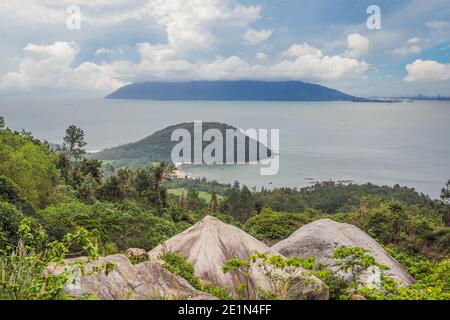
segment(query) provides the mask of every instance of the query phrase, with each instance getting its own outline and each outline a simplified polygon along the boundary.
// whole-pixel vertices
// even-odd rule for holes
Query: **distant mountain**
[[[299,81],[194,81],[190,82],[144,82],[131,84],[120,88],[106,97],[108,99],[137,99],[160,100],[206,100],[229,101],[349,101],[360,102],[377,101],[352,96],[339,91],[316,84],[307,83]]]
[[[178,142],[171,141],[172,132],[177,129],[187,129],[191,134],[193,146],[194,129],[194,125],[192,121],[191,123],[184,123],[171,126],[156,132],[149,136],[139,141],[100,151],[100,152],[88,154],[87,158],[95,159],[111,163],[115,168],[126,167],[141,167],[155,162],[164,161],[171,163],[171,153],[173,148]],[[217,129],[222,133],[224,141],[223,144],[223,150],[226,151],[226,129],[237,129],[229,124],[213,122],[202,122],[203,133],[209,129]],[[261,153],[269,157],[272,151],[262,144],[258,143],[257,148],[263,152]],[[247,161],[249,158],[249,137],[242,134],[246,140],[245,153]],[[203,142],[203,151],[206,146],[212,142]],[[194,150],[192,146],[191,162],[193,160],[193,154]],[[235,146],[234,152],[236,155],[237,149]]]

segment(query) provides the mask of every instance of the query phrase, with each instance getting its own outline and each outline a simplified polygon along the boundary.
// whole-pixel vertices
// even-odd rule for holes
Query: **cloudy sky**
[[[450,95],[450,0],[387,0],[383,1],[347,0],[325,1],[305,0],[8,0],[0,2],[0,95],[23,93],[65,93],[100,96],[130,82],[149,80],[172,81],[176,80],[221,79],[301,80],[323,84],[360,96],[386,96],[411,94]],[[369,5],[378,5],[381,9],[381,30],[369,30],[365,22],[369,16],[366,11]],[[77,5],[81,11],[81,29],[69,29],[66,24],[74,26],[72,17],[68,11],[69,5]]]

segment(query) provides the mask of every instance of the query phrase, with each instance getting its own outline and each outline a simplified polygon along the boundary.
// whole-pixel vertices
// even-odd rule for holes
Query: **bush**
[[[19,239],[18,231],[20,223],[23,216],[21,212],[14,206],[6,202],[0,201],[0,251],[5,249],[9,246],[16,246]]]
[[[4,201],[14,205],[20,210],[24,213],[30,215],[34,213],[32,206],[24,200],[20,194],[20,190],[18,186],[10,179],[4,176],[0,176],[0,201]]]
[[[33,226],[29,224],[30,219],[24,219],[16,232],[20,235],[20,239],[16,245],[7,251],[0,253],[0,300],[4,299],[11,300],[48,300],[70,298],[63,293],[65,285],[69,279],[69,273],[68,269],[59,274],[54,274],[49,271],[49,267],[55,263],[62,263],[74,248],[81,249],[77,254],[86,254],[90,258],[97,258],[97,251],[90,233],[83,229],[79,229],[73,234],[69,234],[65,235],[62,241],[52,242],[48,243],[44,232],[35,232]]]
[[[55,202],[58,196],[55,192],[55,188],[59,182],[60,172],[56,167],[57,159],[57,155],[50,151],[47,145],[11,132],[7,130],[0,130],[0,174],[9,178],[20,188],[22,196],[35,207],[42,208],[50,204]]]
[[[198,290],[208,293],[217,297],[220,299],[225,300],[232,299],[224,289],[213,284],[206,284],[199,278],[195,276],[195,272],[194,268],[187,260],[185,256],[174,253],[168,252],[159,257],[164,263],[164,267],[168,270],[176,275],[181,277],[187,281],[193,287]]]
[[[98,202],[93,205],[87,205],[76,201],[72,201],[54,206],[38,212],[41,221],[48,233],[51,239],[56,240],[60,239],[67,233],[73,232],[78,227],[83,227],[89,230],[98,230],[100,238],[100,247],[103,253],[109,251],[106,245],[111,246],[112,242],[121,252],[131,247],[136,247],[150,250],[162,242],[182,231],[191,225],[182,221],[177,223],[173,222],[169,216],[161,216],[148,209],[130,203],[120,205],[118,204]]]
[[[259,240],[279,241],[288,237],[299,228],[310,220],[304,214],[294,214],[274,212],[269,209],[264,209],[260,214],[254,216],[247,221],[244,226],[244,230]]]

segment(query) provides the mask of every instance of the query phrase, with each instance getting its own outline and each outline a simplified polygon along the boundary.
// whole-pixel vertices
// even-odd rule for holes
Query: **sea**
[[[14,130],[25,129],[32,132],[34,137],[58,144],[62,142],[66,127],[73,124],[84,129],[89,151],[95,151],[139,140],[165,127],[183,122],[202,121],[214,121],[226,123],[242,129],[279,129],[280,136],[279,169],[277,175],[265,176],[260,174],[260,168],[256,164],[239,165],[191,166],[183,169],[191,175],[227,183],[237,181],[251,188],[300,187],[309,186],[319,181],[338,181],[346,183],[364,183],[369,182],[380,185],[399,185],[413,188],[434,198],[438,198],[442,187],[450,177],[450,101],[423,101],[392,103],[315,102],[247,102],[116,100],[109,100],[101,98],[43,97],[0,97],[0,116],[4,116],[8,127]]]

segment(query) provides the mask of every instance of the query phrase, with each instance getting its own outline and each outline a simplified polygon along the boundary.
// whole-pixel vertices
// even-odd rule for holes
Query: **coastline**
[[[174,165],[175,167],[174,176],[177,178],[181,179],[188,178],[192,178],[191,174],[188,173],[183,170],[183,163],[175,163]]]

